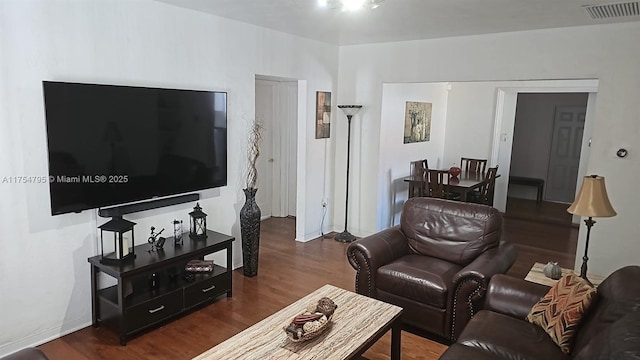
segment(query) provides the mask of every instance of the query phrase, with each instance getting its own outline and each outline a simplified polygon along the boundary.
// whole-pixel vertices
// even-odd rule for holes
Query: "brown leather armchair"
[[[358,293],[400,306],[404,309],[403,321],[405,329],[423,335],[434,335],[449,341],[455,340],[469,320],[481,307],[489,280],[494,274],[505,273],[515,261],[516,250],[512,243],[501,241],[502,215],[495,209],[485,205],[457,202],[448,200],[428,198],[411,198],[404,204],[400,225],[358,240],[350,244],[347,251],[349,262],[356,270],[355,288]]]

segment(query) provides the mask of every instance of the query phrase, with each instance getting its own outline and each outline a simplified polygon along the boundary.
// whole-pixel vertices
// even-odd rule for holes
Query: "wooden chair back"
[[[484,174],[487,166],[487,159],[477,159],[461,157],[461,169],[467,173],[475,173]]]
[[[450,179],[450,175],[448,170],[427,170],[428,175],[426,181],[425,196],[437,198],[447,199],[449,197],[448,184]]]
[[[410,162],[410,175],[413,177],[425,177],[426,173],[426,171],[428,168],[428,160],[426,159],[421,159],[423,160],[418,160]]]
[[[410,176],[416,181],[409,181],[409,191],[408,198],[426,196],[424,192],[425,187],[424,182],[426,179],[426,172],[428,168],[428,162],[426,158],[421,160],[411,161],[410,166]]]
[[[498,164],[496,167],[492,167],[488,168],[486,176],[486,182],[480,190],[480,203],[487,205],[493,206],[494,195],[496,178],[497,176]]]

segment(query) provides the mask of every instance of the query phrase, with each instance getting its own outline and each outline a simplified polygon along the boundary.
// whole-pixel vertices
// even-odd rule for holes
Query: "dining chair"
[[[410,175],[414,180],[409,182],[409,191],[408,198],[425,196],[424,191],[426,187],[424,184],[426,177],[426,171],[428,168],[428,159],[421,159],[423,160],[410,161]]]
[[[423,176],[424,178],[425,172],[428,168],[428,161],[427,159],[423,159],[421,160],[411,161],[410,166],[410,175],[414,177]]]
[[[494,195],[496,178],[497,176],[498,164],[497,166],[488,168],[485,178],[485,182],[478,192],[470,194],[469,202],[471,202],[483,204],[493,206]]]
[[[487,166],[487,159],[477,159],[461,157],[461,169],[467,173],[479,173],[484,174]]]
[[[453,194],[449,191],[449,183],[451,176],[448,170],[438,170],[428,169],[427,172],[426,182],[425,183],[424,196],[436,198],[455,200],[457,197],[459,200],[459,195]]]

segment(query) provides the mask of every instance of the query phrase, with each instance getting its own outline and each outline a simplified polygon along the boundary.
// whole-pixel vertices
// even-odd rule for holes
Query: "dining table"
[[[463,171],[456,177],[452,176],[444,179],[445,185],[448,185],[448,191],[458,193],[460,194],[460,200],[466,202],[468,201],[468,194],[473,191],[482,187],[488,180],[486,173],[468,172]],[[409,198],[414,197],[427,196],[422,192],[425,187],[426,179],[422,176],[417,176],[413,175],[404,178],[403,180],[409,183]],[[500,175],[496,175],[498,178]]]

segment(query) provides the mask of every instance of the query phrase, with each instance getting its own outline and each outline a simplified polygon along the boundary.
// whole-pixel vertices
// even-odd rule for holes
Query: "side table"
[[[559,281],[546,277],[543,272],[543,269],[546,264],[536,262],[526,276],[524,280],[548,286],[553,286]],[[587,277],[594,286],[598,286],[604,279],[604,277],[599,275],[587,274]],[[568,274],[575,273],[572,269],[562,268],[561,267],[563,276]]]

